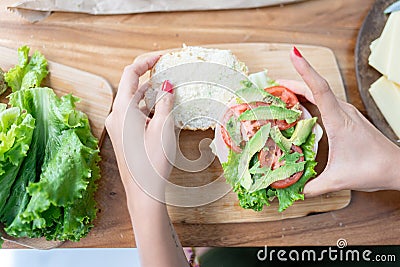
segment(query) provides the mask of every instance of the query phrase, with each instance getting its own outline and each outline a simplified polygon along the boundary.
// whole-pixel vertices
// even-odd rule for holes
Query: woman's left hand
[[[167,180],[172,169],[171,161],[175,158],[176,146],[173,117],[170,114],[173,104],[172,85],[167,81],[163,82],[163,87],[158,96],[159,99],[155,107],[155,111],[154,116],[150,119],[144,111],[139,108],[139,103],[143,98],[147,88],[146,84],[139,89],[139,77],[152,68],[159,58],[159,56],[140,58],[130,65],[126,67],[120,81],[118,92],[115,99],[112,111],[106,120],[106,128],[111,139],[116,155],[121,175],[127,193],[128,199],[130,197],[131,179],[127,180],[126,177],[134,178],[141,187],[144,183],[147,186],[160,187],[159,181]],[[129,155],[128,159],[124,159],[124,148]],[[163,194],[161,186],[157,191]],[[124,127],[127,136],[123,137],[124,131]],[[129,167],[132,175],[129,175]]]

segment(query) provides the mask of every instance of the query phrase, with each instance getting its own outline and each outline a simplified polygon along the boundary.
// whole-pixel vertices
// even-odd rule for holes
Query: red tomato
[[[278,147],[276,145],[270,137],[266,143],[268,150],[262,149],[259,154],[259,158],[260,164],[263,167],[271,168],[272,170],[276,169],[285,164],[283,161],[279,162],[279,158],[281,157],[282,153],[281,149]],[[296,173],[289,177],[283,180],[276,181],[270,185],[272,188],[279,189],[285,188],[291,186],[299,180],[303,173],[303,171]],[[291,149],[294,152],[303,153],[301,148],[297,146],[293,145]],[[301,156],[297,162],[303,162],[305,157]]]
[[[226,124],[232,116],[238,117],[244,112],[250,109],[260,106],[268,106],[268,104],[263,102],[256,102],[251,104],[243,103],[245,104],[240,104],[230,107],[223,117],[221,132],[222,137],[226,145],[236,153],[240,153],[242,150],[240,146],[238,146],[232,142],[231,138],[225,127]],[[258,121],[243,121],[241,124],[241,129],[242,135],[246,135],[246,138],[249,139],[257,132],[260,127],[272,121],[260,120]]]
[[[294,106],[298,103],[299,103],[297,96],[291,91],[287,88],[283,86],[272,86],[274,87],[265,88],[265,91],[275,96],[280,98],[282,101],[286,103],[288,109],[292,108]]]
[[[282,101],[286,103],[286,107],[290,109],[298,103],[299,103],[297,96],[291,91],[287,88],[283,86],[272,86],[274,87],[265,88],[265,92],[266,91],[274,96],[279,97]],[[292,127],[296,125],[297,121],[289,124],[284,120],[276,120],[276,124],[280,130],[285,130]]]

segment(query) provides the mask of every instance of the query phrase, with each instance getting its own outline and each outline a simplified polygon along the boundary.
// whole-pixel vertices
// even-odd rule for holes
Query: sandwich
[[[237,194],[240,207],[260,211],[277,197],[279,202],[278,210],[282,212],[296,201],[304,199],[302,192],[305,183],[317,174],[314,170],[316,163],[315,158],[319,141],[322,135],[322,128],[316,123],[317,118],[312,116],[299,102],[297,96],[287,88],[281,86],[269,78],[266,71],[248,75],[248,68],[231,51],[198,47],[184,47],[180,50],[176,50],[162,56],[151,71],[151,86],[145,94],[146,105],[151,110],[154,106],[161,83],[168,79],[176,86],[174,91],[175,99],[173,113],[176,126],[182,129],[197,130],[215,129],[215,137],[210,147],[221,163],[226,180]],[[214,83],[186,83],[192,78],[203,71],[205,67],[205,78],[209,81],[232,82],[229,86],[232,90],[226,90]],[[199,63],[209,63],[214,65],[203,66]],[[215,64],[217,69],[211,70]],[[179,86],[185,82],[186,86]]]
[[[318,117],[312,117],[305,107],[300,104],[296,95],[288,89],[269,79],[265,71],[248,76],[251,81],[243,83],[244,87],[236,92],[236,97],[230,102],[221,122],[215,129],[215,138],[213,142],[214,151],[222,164],[226,181],[231,185],[238,196],[240,206],[246,209],[261,211],[264,206],[269,206],[272,200],[277,198],[279,202],[278,210],[282,212],[296,201],[305,199],[302,191],[306,182],[316,175],[314,168],[317,164],[315,160],[319,140],[322,136],[322,129],[316,122]]]

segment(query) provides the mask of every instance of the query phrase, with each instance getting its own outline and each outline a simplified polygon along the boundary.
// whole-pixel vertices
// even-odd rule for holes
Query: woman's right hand
[[[373,191],[389,189],[400,190],[400,148],[395,145],[380,132],[352,105],[337,99],[331,90],[326,80],[322,78],[302,56],[295,47],[289,56],[295,68],[303,79],[305,83],[286,80],[278,80],[280,84],[287,87],[297,94],[303,95],[319,108],[328,139],[329,146],[328,163],[323,172],[316,178],[305,184],[304,194],[309,197],[344,189],[349,189],[361,191]]]

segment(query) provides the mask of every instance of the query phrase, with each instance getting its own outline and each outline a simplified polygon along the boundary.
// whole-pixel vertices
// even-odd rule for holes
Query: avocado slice
[[[290,139],[286,138],[278,128],[277,126],[272,127],[270,134],[271,137],[281,150],[285,152],[285,153],[289,153],[291,148],[292,144],[299,146],[305,142],[310,134],[316,122],[317,117],[313,117],[313,118],[301,120],[298,122],[292,135]]]
[[[254,87],[246,87],[236,91],[237,100],[236,98],[237,103],[244,103],[259,102],[263,102],[280,107],[284,108],[286,107],[286,103],[282,101],[279,97],[276,97],[262,89]]]
[[[264,148],[266,142],[269,137],[269,133],[271,128],[271,124],[270,123],[261,127],[256,133],[249,141],[246,145],[242,152],[238,167],[238,173],[240,184],[247,190],[250,188],[253,182],[249,171],[249,167],[250,161],[255,154]]]
[[[271,120],[275,119],[280,120],[284,120],[288,123],[292,123],[297,120],[300,116],[301,115],[301,111],[293,110],[272,105],[270,106],[260,106],[246,111],[241,114],[238,118],[238,120]]]
[[[317,120],[317,117],[313,117],[313,118],[301,120],[297,123],[296,127],[290,140],[293,144],[298,146],[302,144],[306,141],[312,130]]]
[[[269,185],[277,181],[286,179],[296,173],[304,170],[304,168],[306,161],[302,161],[302,162],[286,164],[274,170],[268,172],[261,178],[256,180],[254,184],[252,184],[248,190],[251,193],[261,189],[267,188]]]
[[[240,129],[240,122],[235,119],[233,115],[228,121],[226,125],[226,129],[232,141],[236,146],[240,146],[241,140],[242,142],[242,137]]]
[[[270,136],[280,149],[286,153],[289,153],[292,145],[292,143],[290,140],[290,139],[285,138],[277,126],[273,126],[270,132]]]

